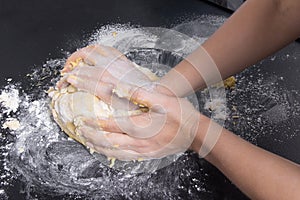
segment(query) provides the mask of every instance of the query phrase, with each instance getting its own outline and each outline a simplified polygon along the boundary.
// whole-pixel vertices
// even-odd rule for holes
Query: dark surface
[[[78,47],[78,43],[82,44],[84,37],[102,25],[112,23],[128,23],[146,26],[162,26],[167,27],[176,22],[179,17],[204,14],[227,14],[219,10],[200,1],[163,1],[159,0],[147,1],[129,0],[131,1],[119,1],[115,0],[107,1],[90,0],[86,1],[74,1],[46,0],[40,1],[36,0],[24,1],[11,0],[13,1],[0,1],[0,34],[1,38],[0,59],[4,62],[2,74],[3,77],[15,77],[19,74],[25,74],[30,66],[42,64],[47,58],[56,58],[60,56],[61,49],[74,51],[74,46]],[[3,78],[0,83],[3,83]]]
[[[118,1],[116,0],[105,1],[93,0],[84,1],[68,0],[41,0],[20,1],[14,0],[6,1],[0,0],[0,36],[1,40],[0,53],[0,59],[2,63],[2,68],[0,80],[1,87],[5,82],[5,78],[12,77],[17,80],[21,80],[30,70],[31,67],[42,65],[47,59],[52,58],[62,57],[62,49],[69,51],[74,51],[77,46],[91,33],[102,25],[112,23],[129,23],[144,26],[156,26],[169,27],[173,24],[176,24],[178,19],[182,17],[189,16],[207,14],[215,14],[228,16],[228,13],[202,1],[190,0],[191,1],[174,0],[170,1],[162,0],[143,1],[139,0]],[[213,167],[206,163],[201,166],[206,166],[205,171],[210,174],[212,182],[210,187],[215,187],[213,197],[213,199],[245,199],[245,197],[223,176]],[[298,136],[293,139],[283,143],[275,142],[269,138],[263,138],[259,140],[259,145],[278,154],[286,157],[295,161],[300,162],[300,137]],[[279,59],[271,63],[266,63],[263,70],[271,72],[273,71],[291,81],[287,86],[298,90],[299,80],[299,72],[295,73],[295,68],[299,63],[299,54],[298,59],[293,61],[287,65],[286,61]],[[19,196],[20,190],[17,186],[10,189],[11,199],[22,199],[25,195]],[[286,52],[299,52],[299,44],[295,43],[281,52],[282,55],[286,55]],[[188,198],[188,194],[182,194]],[[202,160],[201,163],[206,162]]]

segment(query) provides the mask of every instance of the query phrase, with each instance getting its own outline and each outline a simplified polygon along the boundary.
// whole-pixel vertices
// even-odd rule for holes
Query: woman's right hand
[[[204,118],[187,99],[166,95],[154,92],[150,92],[142,88],[131,88],[129,98],[141,104],[145,105],[149,108],[149,112],[142,113],[138,115],[130,116],[104,118],[100,119],[84,119],[84,124],[77,128],[77,132],[85,139],[87,146],[110,157],[114,157],[121,160],[153,159],[160,158],[173,154],[183,152],[195,145],[195,138],[197,134],[199,125]],[[95,130],[107,131],[108,133],[98,135],[97,131],[93,131],[86,127],[91,127]],[[197,145],[201,145],[201,142],[198,138]]]

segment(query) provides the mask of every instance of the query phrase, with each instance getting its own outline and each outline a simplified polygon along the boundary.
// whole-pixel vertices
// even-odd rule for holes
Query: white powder
[[[4,106],[5,110],[4,108],[3,113],[5,113],[16,112],[19,106],[20,99],[19,98],[19,92],[16,88],[15,90],[15,86],[14,86],[9,90],[2,90],[0,96],[0,102],[2,106]]]
[[[204,106],[204,109],[212,111],[213,115],[212,116],[213,119],[220,120],[226,120],[227,117],[226,112],[226,99],[222,98],[215,98],[210,101],[207,101]]]

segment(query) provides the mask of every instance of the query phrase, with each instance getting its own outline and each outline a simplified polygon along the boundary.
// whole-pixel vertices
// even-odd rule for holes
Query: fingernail
[[[61,75],[63,75],[68,72],[70,71],[69,67],[67,66],[65,67],[60,71]]]
[[[78,82],[78,77],[74,76],[75,75],[70,75],[69,77],[68,75],[67,81],[72,84],[77,84]]]
[[[79,127],[77,127],[74,132],[76,132],[74,133],[78,136],[82,136],[83,135],[82,132]]]
[[[89,143],[91,142],[86,142],[86,146],[90,148],[93,148],[94,147],[93,144]]]
[[[75,68],[79,63],[79,61],[77,60],[73,61],[70,61],[69,65],[71,69]]]
[[[80,57],[76,59],[75,62],[78,63],[82,62],[83,60],[84,59]]]

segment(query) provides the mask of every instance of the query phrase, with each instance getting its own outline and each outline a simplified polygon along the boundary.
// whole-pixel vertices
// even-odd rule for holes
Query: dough
[[[2,128],[7,129],[5,128],[9,128],[9,129],[14,131],[19,129],[20,127],[20,123],[17,119],[13,118],[8,118],[4,124],[3,123]]]
[[[109,105],[105,103],[99,98],[89,93],[84,91],[80,91],[76,88],[71,85],[61,90],[51,88],[48,92],[49,96],[52,98],[51,105],[50,105],[54,119],[65,133],[70,137],[84,145],[85,145],[84,139],[76,132],[76,128],[82,125],[82,118],[92,118],[96,119],[101,117],[118,116],[130,115],[137,114],[143,112],[139,109],[133,110],[123,110],[119,109],[117,110],[113,108]],[[135,67],[142,72],[148,76],[151,81],[157,80],[158,77],[153,73],[149,69],[141,67],[134,63]],[[126,92],[120,88],[116,88],[114,93],[121,97],[126,96]],[[105,132],[93,127],[90,127],[95,132],[99,132],[97,133],[102,134]],[[77,67],[86,65],[80,61],[82,63],[77,63]]]

